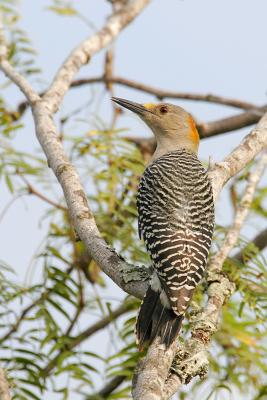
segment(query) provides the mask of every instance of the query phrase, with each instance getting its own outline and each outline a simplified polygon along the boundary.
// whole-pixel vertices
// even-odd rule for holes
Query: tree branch
[[[90,400],[98,400],[107,399],[110,394],[114,392],[123,382],[126,378],[126,376],[122,375],[118,375],[111,379],[101,390],[94,394],[92,395],[90,395],[85,399]]]
[[[11,396],[9,391],[9,387],[7,381],[5,377],[4,371],[1,367],[0,369],[0,400],[11,400]]]
[[[69,351],[73,349],[98,331],[103,329],[109,325],[112,321],[117,319],[120,316],[124,314],[129,311],[130,307],[129,301],[125,301],[118,308],[111,312],[111,313],[94,324],[85,329],[75,337],[72,337],[70,343],[66,345],[63,349],[59,351],[57,355],[53,358],[43,370],[43,376],[46,377],[53,369],[57,364],[57,362],[61,355],[63,351]]]
[[[13,82],[17,84],[24,93],[31,105],[38,139],[46,155],[49,165],[54,172],[63,190],[73,224],[89,253],[107,275],[111,277],[124,291],[142,298],[148,286],[149,271],[144,268],[135,268],[124,261],[109,247],[100,235],[75,168],[69,161],[59,140],[52,113],[56,111],[68,88],[74,75],[82,65],[88,61],[88,57],[111,42],[121,29],[135,17],[149,1],[137,0],[111,17],[105,27],[96,35],[86,41],[73,52],[56,76],[54,81],[42,100],[32,89],[25,79],[18,74],[3,56],[1,56],[0,63],[1,68]],[[223,253],[219,253],[221,258],[209,274],[208,304],[204,313],[193,325],[191,342],[189,341],[179,350],[176,358],[177,364],[175,370],[180,382],[186,383],[194,376],[201,373],[199,371],[200,365],[203,372],[207,365],[203,357],[196,356],[204,352],[212,334],[216,328],[220,309],[226,298],[233,290],[233,285],[227,279],[218,273],[218,268],[229,248],[234,245],[233,240],[227,234]],[[211,181],[215,198],[229,178],[237,173],[261,151],[267,144],[267,114],[265,114],[256,127],[245,139],[223,162],[216,164],[210,173]],[[163,387],[165,373],[159,364],[160,378],[157,386]],[[170,352],[166,352],[166,362],[173,356],[175,349],[171,347]],[[155,348],[150,347],[148,354],[163,354]],[[169,390],[167,385],[163,393],[171,393],[174,387]],[[240,229],[238,222],[234,229]],[[234,231],[230,231],[231,235],[235,237]],[[162,365],[165,361],[157,359]]]
[[[54,207],[59,209],[63,211],[68,211],[68,209],[64,206],[60,204],[49,198],[42,193],[37,190],[23,175],[18,172],[19,175],[23,181],[26,185],[28,193],[34,195],[42,200],[47,203],[53,206]]]
[[[43,102],[38,102],[33,108],[33,114],[35,122],[37,137],[47,157],[49,166],[52,168],[63,190],[73,225],[79,236],[84,243],[87,250],[90,255],[107,275],[119,285],[123,290],[140,298],[142,298],[148,286],[148,282],[149,274],[146,268],[142,267],[137,269],[131,265],[127,263],[110,248],[101,236],[90,208],[88,204],[87,197],[80,182],[76,169],[67,158],[61,143],[58,139],[56,128],[53,119],[46,106]]]
[[[130,88],[153,95],[159,100],[162,101],[165,99],[181,99],[186,100],[208,102],[232,107],[240,109],[249,110],[253,110],[259,108],[255,104],[236,99],[228,98],[212,94],[207,94],[193,93],[170,91],[157,88],[129,79],[123,77],[117,76],[112,76],[108,77],[104,76],[100,76],[89,78],[78,79],[72,82],[71,87],[79,87],[88,84],[100,83],[109,84],[116,84]]]
[[[0,12],[0,60],[1,70],[6,74],[8,78],[12,81],[18,86],[25,96],[30,104],[32,104],[36,101],[40,99],[39,95],[33,91],[32,87],[24,77],[20,74],[12,67],[7,59],[7,45],[4,34],[4,29],[2,16]]]
[[[250,161],[254,159],[257,154],[267,146],[267,113],[265,113],[251,133],[247,135],[239,145],[220,163],[216,163],[214,167],[210,170],[209,175],[212,183],[214,199],[216,199],[222,188],[228,180],[242,170]]]
[[[91,256],[106,274],[118,284],[124,291],[137,297],[142,298],[148,286],[149,273],[146,268],[142,267],[137,268],[127,263],[109,247],[100,234],[89,206],[86,195],[81,184],[76,170],[67,157],[59,138],[51,110],[56,110],[65,93],[78,66],[83,65],[85,54],[90,49],[95,51],[100,50],[112,40],[126,24],[131,22],[150,0],[137,0],[112,16],[106,26],[97,34],[93,36],[92,42],[88,39],[73,52],[56,76],[54,82],[42,99],[35,93],[29,83],[25,84],[25,79],[14,70],[4,55],[0,59],[0,67],[6,74],[21,90],[25,91],[25,95],[31,105],[36,129],[36,134],[50,166],[62,187],[67,204],[74,227],[78,226],[77,232]],[[39,101],[30,101],[38,97]]]
[[[57,137],[56,130],[52,117],[48,112],[46,105],[39,101],[33,108],[33,113],[36,126],[36,132],[40,143],[47,157],[49,165],[53,170],[59,181],[62,187],[71,216],[72,222],[80,237],[84,242],[89,253],[95,260],[104,272],[120,286],[123,290],[140,298],[142,298],[147,288],[149,274],[146,269],[142,268],[137,269],[126,263],[114,252],[110,249],[102,238],[95,223],[92,213],[88,205],[87,199],[74,166],[70,163],[65,154],[62,145]],[[264,116],[256,129],[251,132],[245,139],[223,162],[216,164],[210,173],[215,199],[227,180],[241,170],[249,162],[254,158],[267,143],[267,131],[266,122],[267,116]]]
[[[266,228],[252,239],[249,241],[252,243],[259,249],[259,251],[263,250],[267,245],[267,228]],[[243,253],[246,248],[246,245],[245,248],[240,250],[240,251],[233,256],[234,259],[241,262],[243,261]],[[246,263],[248,261],[247,257],[246,259]]]
[[[49,296],[49,294],[53,292],[58,284],[56,282],[56,284],[46,290],[46,292],[42,293],[38,298],[25,308],[24,309],[17,318],[16,320],[9,330],[1,337],[0,338],[0,344],[9,339],[12,334],[16,332],[21,324],[24,320],[25,316],[35,307],[39,304],[46,300]],[[69,266],[71,267],[67,268],[65,276],[68,276],[71,272],[73,270],[73,266]],[[65,279],[66,278],[64,278],[63,283]]]
[[[253,109],[239,114],[234,116],[225,118],[215,121],[206,123],[202,123],[198,124],[198,129],[201,137],[205,138],[218,135],[224,133],[240,129],[257,123],[267,110],[267,105]]]
[[[256,188],[267,164],[267,154],[265,151],[257,163],[254,171],[250,174],[245,191],[236,212],[234,221],[226,236],[221,248],[211,260],[208,269],[208,275],[207,280],[209,284],[208,291],[208,302],[205,310],[198,313],[191,318],[192,333],[190,338],[178,351],[175,358],[175,362],[172,368],[173,372],[168,380],[164,389],[164,399],[169,399],[178,389],[183,383],[189,383],[194,376],[206,374],[208,366],[208,348],[213,333],[217,331],[220,316],[221,308],[226,301],[235,290],[235,285],[226,277],[221,274],[222,267],[224,262],[237,241],[242,226],[248,214]]]
[[[161,400],[164,396],[164,382],[166,381],[172,362],[177,351],[177,344],[175,340],[170,347],[166,351],[165,345],[160,344],[159,339],[157,337],[149,347],[145,359],[140,361],[133,381],[132,395],[134,400]]]
[[[121,77],[114,77],[98,76],[100,77],[87,78],[75,80],[70,85],[70,87],[78,87],[85,84],[103,83],[107,85],[110,83],[122,85],[154,95],[160,100],[168,98],[173,99],[181,99],[195,101],[203,101],[237,108],[241,108],[248,111],[229,117],[210,122],[199,122],[197,125],[201,139],[219,135],[227,132],[231,132],[257,123],[265,111],[267,111],[267,106],[257,106],[251,103],[236,99],[226,98],[218,95],[180,92],[174,92],[155,88]],[[133,142],[140,147],[147,145],[150,147],[150,154],[152,154],[155,144],[154,138],[134,138],[130,137],[129,140]],[[13,119],[15,121],[21,117],[28,107],[28,101],[22,101],[18,106],[16,111],[10,111],[9,114]],[[39,94],[40,98],[44,95],[44,92]]]
[[[212,259],[209,265],[208,272],[208,280],[209,284],[208,293],[209,298],[206,309],[199,315],[195,321],[191,321],[192,331],[192,337],[184,346],[180,346],[178,353],[176,342],[166,351],[164,345],[160,345],[156,340],[150,345],[145,358],[138,370],[133,391],[133,400],[159,400],[163,398],[167,399],[176,392],[179,386],[184,383],[188,383],[194,375],[201,375],[206,372],[208,367],[207,348],[213,334],[217,329],[221,308],[227,298],[234,290],[235,286],[227,278],[220,275],[223,264],[238,238],[240,230],[249,211],[253,198],[254,192],[267,163],[267,155],[265,152],[262,157],[258,162],[255,171],[250,175],[246,189],[238,208],[236,212],[234,223],[228,232],[221,248]],[[165,383],[172,361],[177,353],[174,370],[177,376],[171,376],[171,383]]]
[[[62,101],[65,94],[69,88],[72,81],[75,75],[83,65],[87,64],[93,55],[109,45],[118,35],[122,29],[132,22],[137,15],[143,10],[150,0],[137,0],[131,2],[112,14],[109,18],[106,24],[98,33],[84,41],[75,49],[72,52],[58,71],[50,87],[44,95],[43,97],[50,111],[54,113],[58,110],[58,108]]]
[[[267,110],[267,106],[262,106],[249,111],[247,111],[238,115],[226,118],[211,122],[201,123],[197,123],[197,127],[199,132],[200,138],[203,139],[223,134],[223,133],[230,132],[252,125],[258,122]],[[156,147],[156,143],[154,138],[134,137],[126,137],[129,141],[134,143],[138,147],[140,148],[141,152],[145,154],[149,157],[152,155]]]

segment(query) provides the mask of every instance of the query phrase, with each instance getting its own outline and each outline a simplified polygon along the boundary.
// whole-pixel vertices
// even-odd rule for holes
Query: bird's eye
[[[161,107],[160,105],[160,113],[162,114],[166,114],[168,111],[168,107],[166,105],[162,105]]]

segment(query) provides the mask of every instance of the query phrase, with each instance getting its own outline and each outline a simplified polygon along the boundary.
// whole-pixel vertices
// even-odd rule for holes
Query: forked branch
[[[62,146],[54,120],[53,115],[58,109],[75,75],[83,64],[88,62],[91,56],[109,44],[119,34],[122,29],[136,17],[150,0],[135,0],[112,15],[102,30],[91,38],[86,40],[74,50],[60,69],[46,94],[41,98],[32,88],[25,78],[16,72],[6,58],[7,51],[3,38],[3,31],[0,26],[0,69],[22,90],[30,104],[33,113],[37,137],[51,167],[62,188],[74,228],[83,241],[88,252],[106,274],[119,286],[125,291],[141,299],[147,289],[150,273],[145,267],[136,268],[127,263],[118,256],[114,250],[110,248],[101,236],[88,203],[86,194],[80,182],[76,169],[70,162]],[[182,347],[178,349],[174,371],[163,388],[163,384],[169,369],[162,372],[159,379],[160,393],[164,393],[165,399],[173,393],[181,383],[187,382],[189,378],[205,371],[206,366],[205,355],[211,335],[217,327],[219,311],[226,298],[233,292],[233,286],[226,278],[221,276],[219,272],[225,256],[234,245],[234,241],[227,236],[223,253],[217,261],[216,268],[212,267],[208,277],[210,285],[208,293],[209,299],[204,314],[199,315],[197,320],[193,321],[192,338]],[[210,173],[215,199],[226,182],[254,159],[267,144],[267,113],[261,119],[257,126],[234,151],[221,162],[215,165]],[[174,346],[170,353],[166,353],[166,365],[170,363],[176,351]],[[259,173],[262,169],[263,158],[259,163],[254,173]],[[157,348],[150,347],[148,354],[157,353]],[[196,370],[192,369],[192,363],[188,354],[193,356]],[[235,224],[230,232],[238,231],[240,222],[237,228]],[[141,393],[140,388],[137,383],[136,389],[137,393]],[[246,215],[240,212],[243,219]],[[211,265],[216,265],[214,260]],[[195,356],[199,362],[195,362]],[[247,202],[245,208],[249,207]],[[160,397],[149,397],[156,399]],[[254,111],[247,111],[253,114]]]

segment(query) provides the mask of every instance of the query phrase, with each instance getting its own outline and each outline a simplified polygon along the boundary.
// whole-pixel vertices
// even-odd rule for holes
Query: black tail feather
[[[140,350],[142,350],[145,344],[151,344],[156,337],[160,337],[161,343],[164,343],[167,349],[171,345],[177,336],[181,328],[183,316],[178,316],[170,309],[163,306],[160,299],[160,293],[154,291],[149,287],[141,305],[136,325],[136,330],[137,342]]]

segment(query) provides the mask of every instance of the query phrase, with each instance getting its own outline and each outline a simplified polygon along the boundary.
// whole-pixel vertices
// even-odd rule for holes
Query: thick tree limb
[[[258,183],[262,175],[267,163],[267,156],[266,151],[258,162],[256,170],[250,174],[246,191],[242,199],[238,208],[235,216],[235,220],[231,228],[228,232],[223,244],[212,261],[209,267],[209,271],[216,271],[220,269],[223,263],[226,259],[230,251],[235,244],[238,238],[240,230],[245,219],[249,211],[249,208],[252,202],[254,193]]]
[[[161,400],[164,396],[164,383],[166,380],[173,360],[177,350],[177,344],[175,340],[168,350],[166,350],[165,345],[159,344],[159,338],[156,338],[153,343],[149,347],[145,359],[140,362],[133,381],[132,395],[134,400]]]
[[[267,112],[261,119],[255,128],[244,139],[222,162],[216,163],[214,167],[210,170],[209,175],[212,183],[214,199],[216,200],[217,197],[222,188],[228,180],[239,172],[263,149],[267,146]]]
[[[183,383],[187,383],[196,374],[201,374],[206,371],[208,366],[207,349],[212,335],[217,329],[221,308],[226,299],[234,290],[234,285],[226,278],[219,274],[226,259],[229,253],[234,246],[238,238],[240,230],[249,211],[253,198],[254,192],[267,163],[267,154],[265,153],[257,164],[256,170],[250,175],[246,189],[236,213],[234,222],[231,228],[229,229],[223,244],[211,261],[208,270],[208,280],[209,284],[208,293],[209,297],[207,307],[197,320],[192,324],[192,338],[183,346],[178,350],[176,358],[178,361],[175,371],[177,376],[171,376],[171,383],[166,383],[167,387],[165,389],[165,383],[172,360],[175,356],[176,352],[176,344],[170,347],[167,352],[156,341],[149,347],[147,354],[142,364],[137,373],[137,377],[133,393],[134,400],[148,399],[159,400],[163,398],[167,399],[177,391],[178,387]],[[163,367],[165,375],[160,372]]]
[[[210,285],[208,289],[208,301],[204,311],[200,310],[190,317],[191,334],[191,338],[186,341],[184,345],[179,345],[167,380],[163,388],[163,399],[168,400],[174,394],[175,394],[182,385],[187,384],[196,376],[203,378],[207,375],[209,363],[209,353],[208,355],[209,344],[212,336],[218,329],[218,325],[222,306],[233,293],[235,289],[235,285],[226,278],[218,273],[210,277]]]
[[[79,236],[84,243],[87,250],[90,255],[107,275],[117,283],[123,290],[140,298],[142,298],[148,284],[146,280],[150,276],[145,268],[139,268],[139,271],[119,257],[107,244],[102,237],[97,227],[92,213],[90,209],[76,170],[67,158],[65,154],[61,143],[58,139],[54,122],[46,106],[43,102],[39,102],[33,108],[33,113],[36,126],[36,131],[38,139],[47,157],[50,168],[51,167],[62,187],[70,214],[72,222]]]
[[[247,216],[251,205],[256,188],[267,164],[267,154],[265,152],[257,163],[255,170],[250,174],[244,194],[237,209],[233,223],[231,227],[228,231],[223,244],[220,249],[212,259],[208,267],[208,276],[207,280],[209,284],[208,291],[208,301],[207,306],[204,311],[196,314],[191,321],[192,331],[191,339],[177,352],[173,369],[175,372],[171,374],[170,379],[166,383],[164,390],[164,399],[168,399],[177,391],[181,384],[188,383],[195,376],[207,372],[208,364],[208,359],[207,355],[209,344],[213,333],[217,331],[220,316],[221,308],[230,295],[235,291],[235,285],[229,279],[221,274],[223,264],[232,249],[235,245],[238,239],[240,231]]]
[[[62,187],[74,226],[79,225],[78,232],[79,236],[84,242],[90,254],[106,274],[128,293],[132,293],[137,297],[142,298],[148,286],[149,273],[143,266],[137,269],[127,263],[112,250],[102,238],[90,209],[76,170],[68,160],[58,136],[51,110],[56,111],[74,75],[86,60],[86,56],[94,54],[112,41],[118,33],[139,14],[150,0],[136,0],[111,16],[106,26],[97,34],[87,40],[71,53],[64,65],[60,68],[50,88],[44,96],[43,101],[35,92],[25,78],[16,72],[6,58],[7,50],[4,42],[1,38],[1,45],[0,68],[24,93],[31,106],[35,123],[37,137],[45,153],[49,165],[54,172]],[[0,38],[4,36],[0,25]]]
[[[7,381],[5,377],[4,371],[1,367],[0,369],[0,400],[11,400],[11,396],[9,391],[9,387]]]
[[[86,63],[90,56],[111,42],[121,29],[136,16],[149,1],[137,0],[111,17],[106,26],[99,34],[85,42],[74,51],[59,71],[53,83],[42,100],[32,89],[25,79],[18,74],[8,62],[3,54],[0,59],[0,67],[12,81],[20,87],[30,103],[32,108],[38,139],[46,155],[49,165],[54,172],[63,190],[74,227],[83,241],[89,253],[108,276],[124,290],[138,297],[142,297],[147,289],[149,273],[145,268],[134,268],[119,257],[106,243],[100,235],[75,168],[69,161],[59,140],[52,113],[56,111],[68,88],[74,75],[82,65]],[[204,357],[198,355],[204,354],[211,335],[217,327],[218,318],[221,307],[226,297],[232,293],[234,287],[227,279],[218,273],[229,248],[234,245],[233,240],[227,236],[224,252],[220,253],[221,261],[217,260],[216,268],[212,268],[208,278],[210,284],[208,292],[209,300],[205,312],[197,318],[192,330],[192,338],[178,352],[176,359],[177,363],[175,370],[180,382],[187,383],[192,377],[204,371],[207,366]],[[216,164],[210,173],[215,198],[229,178],[237,173],[261,151],[267,144],[267,113],[251,133],[244,140],[223,162]],[[159,364],[159,381],[157,387],[162,389],[167,372],[163,372]],[[149,349],[148,356],[161,355],[156,346]],[[168,381],[162,393],[170,393],[178,387],[168,387]],[[174,349],[171,348],[172,355],[166,352],[166,365],[174,354]],[[140,388],[137,383],[134,393],[144,393]],[[160,360],[160,364],[165,364],[164,357]],[[240,228],[237,222],[234,229]],[[155,393],[154,399],[159,398]],[[146,364],[143,364],[144,373]],[[245,213],[239,213],[244,217]],[[235,238],[233,230],[231,234]],[[139,379],[142,381],[142,373]],[[147,360],[148,366],[149,356]]]

